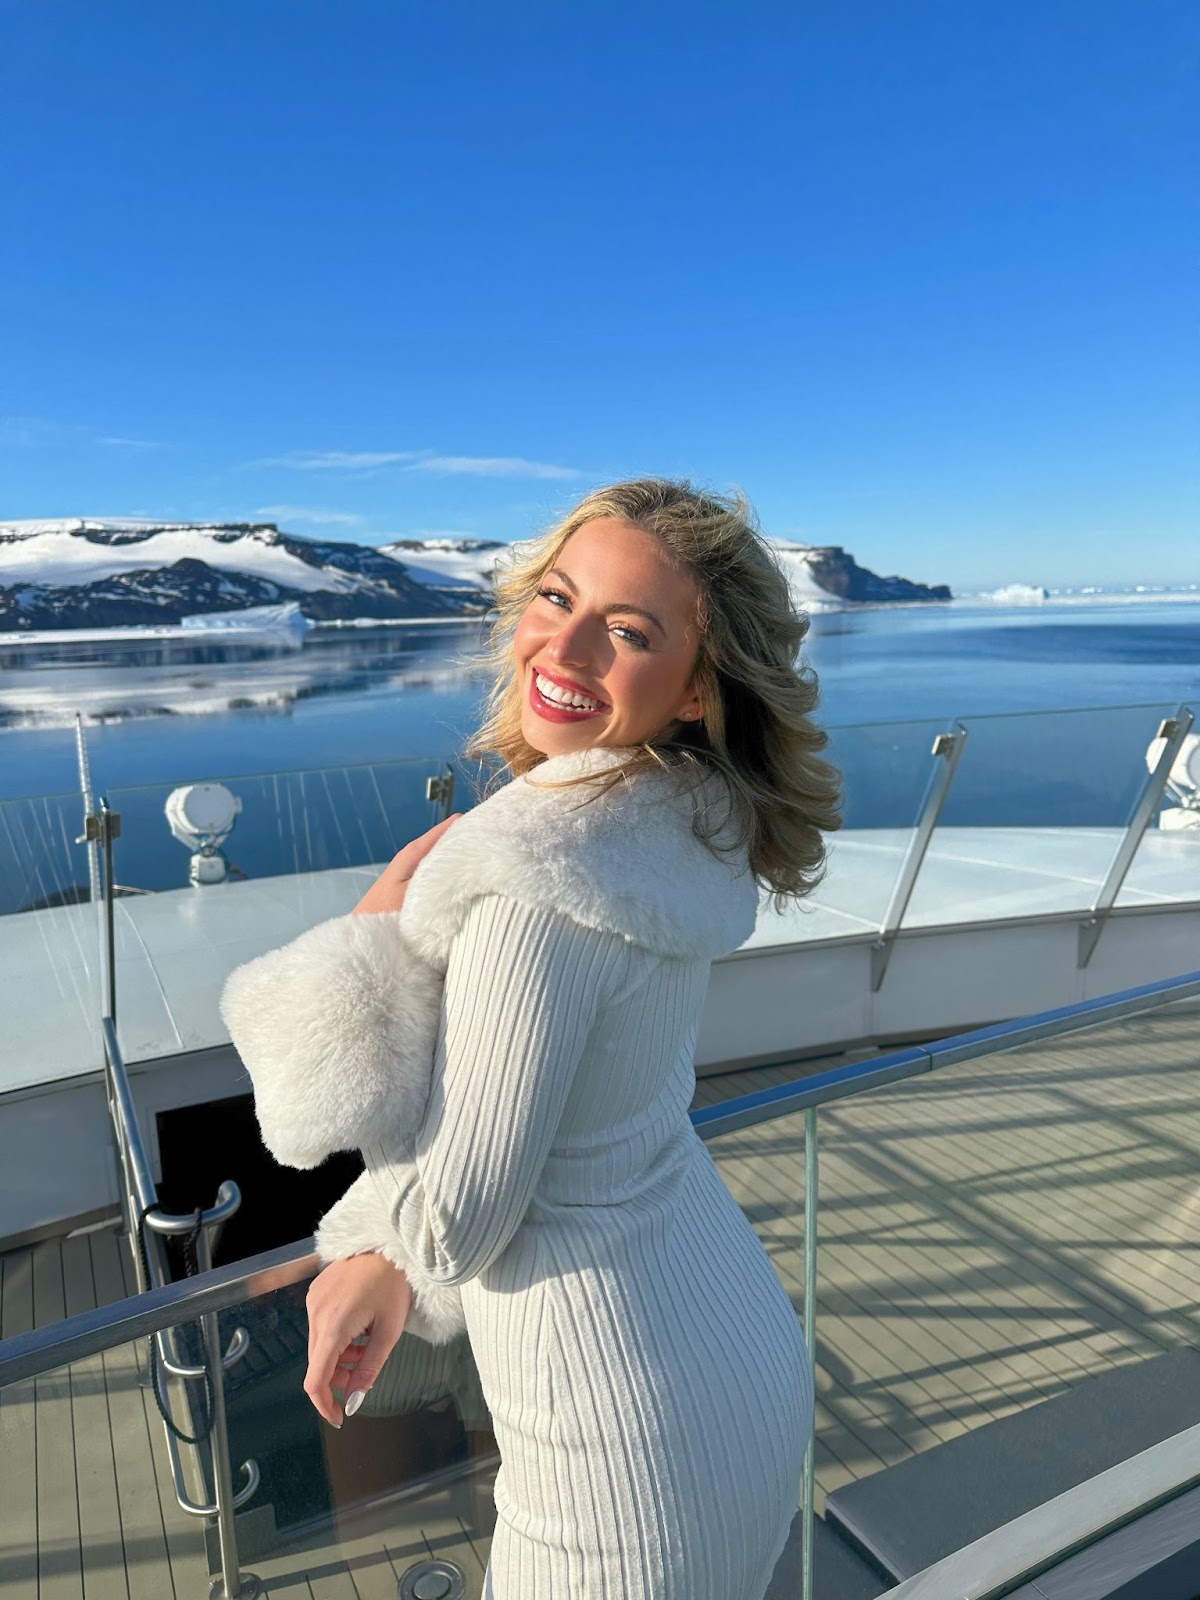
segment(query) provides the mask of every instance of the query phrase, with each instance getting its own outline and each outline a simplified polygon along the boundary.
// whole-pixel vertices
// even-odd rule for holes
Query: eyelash
[[[642,649],[648,648],[648,639],[637,630],[622,624],[623,632],[631,636],[629,642]],[[549,596],[556,596],[567,601],[568,597],[562,591],[551,586],[544,586],[537,591],[539,597],[550,599]]]

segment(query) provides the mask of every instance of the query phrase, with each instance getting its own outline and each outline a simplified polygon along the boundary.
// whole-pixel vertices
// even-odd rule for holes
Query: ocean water
[[[486,680],[463,660],[480,649],[481,624],[472,622],[420,628],[380,627],[312,631],[299,646],[105,640],[0,648],[0,798],[72,791],[76,786],[74,712],[83,713],[95,788],[179,783],[230,776],[454,756],[478,716]],[[918,782],[927,769],[925,736],[957,718],[972,719],[972,739],[1015,750],[1037,748],[1040,763],[1059,762],[1086,725],[1085,751],[1104,748],[1104,728],[1122,725],[1122,717],[1068,716],[1104,706],[1150,708],[1129,720],[1135,746],[1152,712],[1188,702],[1200,713],[1200,605],[1193,601],[1056,603],[1014,609],[964,603],[867,608],[814,615],[805,653],[822,686],[818,718],[846,754],[896,734],[837,732],[870,724],[916,724],[907,740]],[[907,761],[901,758],[894,773],[908,808]]]
[[[477,771],[455,759],[480,710],[487,682],[478,665],[483,630],[474,624],[314,631],[298,646],[109,640],[0,648],[0,915],[88,896],[73,724],[76,709],[84,716],[93,786],[122,817],[115,859],[116,882],[132,892],[184,887],[191,849],[174,837],[164,807],[174,787],[223,779],[242,807],[224,847],[232,876],[259,877],[381,862],[437,820],[424,788],[428,776],[455,763],[455,809],[469,808]],[[823,613],[814,617],[806,654],[822,686],[818,720],[829,732],[828,755],[842,776],[844,825],[850,828],[912,828],[941,763],[933,754],[934,737],[961,725],[967,736],[940,825],[1124,827],[1149,776],[1147,758],[1160,722],[1185,703],[1200,713],[1200,603],[1044,605],[1020,610],[958,604]]]

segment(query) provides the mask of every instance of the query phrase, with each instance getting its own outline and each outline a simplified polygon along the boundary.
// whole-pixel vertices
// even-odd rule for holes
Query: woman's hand
[[[400,910],[403,904],[408,883],[420,862],[433,848],[444,833],[462,814],[454,813],[400,850],[356,906],[352,914],[390,912]]]
[[[303,1388],[321,1416],[338,1429],[346,1414],[352,1415],[362,1401],[353,1402],[355,1392],[366,1395],[403,1330],[414,1293],[405,1274],[382,1255],[370,1252],[328,1264],[313,1281],[306,1296],[309,1325],[308,1367]],[[348,1410],[343,1414],[331,1389],[335,1381],[346,1395]],[[353,1342],[366,1335],[365,1345]]]

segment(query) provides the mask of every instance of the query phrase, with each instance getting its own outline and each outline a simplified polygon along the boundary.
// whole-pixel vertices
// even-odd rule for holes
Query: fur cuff
[[[220,1000],[220,1014],[253,1082],[257,1114],[264,1143],[280,1163],[297,1168],[314,1168],[334,1152],[354,1149],[382,1135],[411,1136],[423,1118],[430,1090],[442,987],[442,975],[418,955],[399,927],[400,912],[340,916],[318,924],[289,943],[238,967],[227,980]]]
[[[322,1219],[315,1236],[317,1254],[323,1265],[372,1250],[382,1255],[406,1274],[414,1293],[404,1331],[431,1344],[448,1343],[466,1330],[459,1286],[430,1282],[406,1257],[372,1175],[365,1171]]]

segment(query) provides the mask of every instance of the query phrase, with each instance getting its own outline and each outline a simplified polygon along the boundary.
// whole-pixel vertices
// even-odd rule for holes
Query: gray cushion
[[[1068,1489],[1200,1421],[1200,1349],[1184,1347],[1077,1382],[1061,1394],[991,1422],[830,1494],[824,1514],[829,1525],[875,1560],[899,1582]]]

